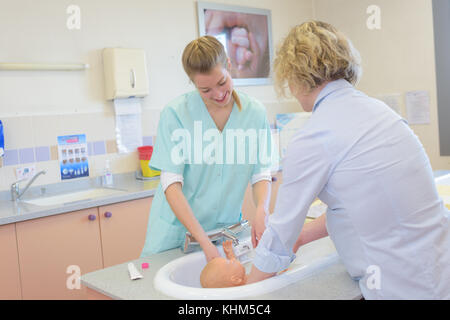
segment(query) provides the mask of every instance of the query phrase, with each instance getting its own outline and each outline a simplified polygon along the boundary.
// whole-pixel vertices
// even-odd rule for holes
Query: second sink
[[[125,193],[127,191],[119,190],[120,189],[103,188],[92,188],[85,190],[77,191],[56,195],[41,197],[33,199],[26,200],[25,198],[22,202],[35,205],[42,206],[50,206],[57,205],[79,201],[92,199],[97,198]]]

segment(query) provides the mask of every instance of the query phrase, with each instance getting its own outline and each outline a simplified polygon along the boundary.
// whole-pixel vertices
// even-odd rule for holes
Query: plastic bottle
[[[110,161],[108,160],[106,160],[105,166],[102,183],[104,184],[102,185],[112,185],[113,183],[113,177],[112,172],[110,168]]]

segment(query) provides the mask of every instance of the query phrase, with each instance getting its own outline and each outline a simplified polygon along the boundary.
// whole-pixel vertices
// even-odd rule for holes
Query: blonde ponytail
[[[191,80],[196,73],[208,73],[220,63],[223,67],[227,67],[228,58],[226,54],[225,49],[221,43],[213,36],[206,35],[192,41],[185,48],[182,55],[182,61],[183,67],[186,73]],[[235,90],[232,91],[232,96],[240,111],[242,110],[241,100]]]
[[[233,89],[232,96],[240,112],[242,109],[242,107],[240,99],[236,91],[234,90]]]

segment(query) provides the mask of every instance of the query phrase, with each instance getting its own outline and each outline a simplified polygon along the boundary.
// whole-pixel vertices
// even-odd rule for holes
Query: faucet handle
[[[15,186],[14,187],[18,186],[20,182],[25,181],[25,178],[20,178],[22,179],[19,179],[12,183],[11,186],[11,187]]]
[[[239,240],[236,234],[229,229],[228,228],[224,228],[222,231],[222,235],[227,238],[231,240],[232,240],[234,246],[238,245],[239,244]]]
[[[41,170],[43,171],[40,171],[34,175],[23,189],[21,192],[19,188],[19,183],[26,179],[21,179],[15,182],[11,185],[11,199],[14,201],[20,200],[21,196],[27,191],[31,184],[35,181],[38,176],[42,174],[46,174],[47,171],[45,170]]]

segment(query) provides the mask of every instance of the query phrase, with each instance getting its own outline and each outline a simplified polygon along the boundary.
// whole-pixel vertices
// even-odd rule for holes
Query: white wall
[[[105,140],[111,144],[115,140],[113,105],[104,100],[101,50],[105,47],[130,47],[143,48],[147,51],[150,89],[150,95],[143,99],[143,136],[155,136],[160,111],[169,100],[193,88],[183,71],[180,60],[182,51],[187,43],[198,36],[196,1],[192,0],[39,0],[0,0],[0,62],[81,62],[91,64],[91,69],[81,72],[52,72],[0,71],[0,118],[6,125],[6,149],[12,149],[56,145],[56,136],[66,134],[85,133],[90,141]],[[221,3],[271,9],[273,42],[275,47],[293,26],[313,18],[330,22],[349,36],[362,54],[364,71],[360,89],[373,96],[417,90],[428,90],[431,97],[431,124],[411,126],[424,145],[434,169],[450,169],[450,157],[439,157],[432,15],[431,0],[250,0],[244,2],[235,0],[220,0]],[[266,104],[269,117],[272,122],[276,113],[301,111],[300,106],[293,100],[278,101],[272,86],[239,87]],[[109,154],[89,158],[91,176],[100,174],[106,158],[111,158],[114,173],[132,171],[139,167],[136,154],[125,155]],[[37,184],[59,182],[58,161],[54,160],[37,163],[37,169],[48,169],[47,175],[38,179]],[[369,31],[366,26],[366,7],[374,4],[381,8],[381,30]],[[77,4],[81,10],[81,30],[67,30],[67,6]],[[0,159],[0,190],[6,190],[15,179],[15,166],[3,166]],[[403,116],[405,111],[402,103]]]
[[[434,170],[450,170],[450,157],[441,157],[439,153],[439,142],[436,85],[432,8],[431,0],[314,0],[315,19],[326,21],[332,24],[347,35],[361,54],[363,63],[363,76],[358,88],[372,96],[391,94],[403,94],[408,91],[417,90],[425,90],[429,92],[431,101],[430,112],[430,124],[418,125],[410,125],[421,141],[431,161]],[[365,24],[370,15],[365,12],[370,5],[377,5],[381,10],[381,30],[369,30]],[[404,97],[401,102],[402,116],[406,117]]]
[[[190,0],[126,0],[119,1],[97,0],[93,1],[85,0],[70,1],[59,0],[28,1],[24,0],[0,0],[0,38],[2,42],[0,53],[0,61],[43,62],[82,62],[91,64],[91,69],[85,72],[60,73],[56,72],[0,72],[0,112],[1,116],[36,113],[93,112],[91,111],[111,112],[110,104],[103,100],[103,81],[101,51],[104,47],[132,47],[143,48],[147,51],[150,88],[150,94],[143,102],[143,107],[151,109],[160,109],[171,99],[193,88],[189,83],[181,65],[181,54],[186,44],[198,36],[196,1]],[[275,45],[291,26],[310,18],[312,13],[312,0],[246,0],[245,6],[270,9],[272,13],[273,38]],[[81,9],[81,30],[68,30],[66,26],[67,15],[66,8],[71,4],[77,4]],[[271,86],[246,87],[242,89],[264,101],[276,101],[275,96]],[[223,3],[244,5],[241,1],[219,1]]]
[[[101,50],[106,47],[119,47],[142,48],[146,50],[149,76],[149,96],[143,99],[143,136],[152,136],[156,134],[159,112],[168,101],[181,94],[194,89],[184,72],[181,63],[181,54],[186,44],[198,36],[197,7],[195,0],[39,0],[0,0],[0,62],[88,63],[92,68],[83,72],[0,71],[0,117],[5,125],[6,150],[56,145],[56,137],[60,135],[85,133],[88,141],[103,140],[111,144],[115,138],[113,104],[104,100]],[[272,33],[274,45],[279,42],[291,27],[312,17],[312,0],[220,0],[221,3],[269,9],[272,15]],[[254,96],[266,105],[269,118],[272,122],[276,113],[302,111],[298,103],[292,100],[277,101],[272,85],[267,86],[241,87],[237,88]],[[136,154],[124,155],[109,153],[103,156],[89,157],[90,175],[100,175],[106,158],[111,158],[113,173],[137,170],[139,165]],[[36,184],[59,182],[58,160],[37,163],[37,169],[47,169],[47,175],[39,178]],[[81,30],[70,30],[65,26],[69,14],[65,12],[70,4],[77,4],[81,10]],[[15,166],[3,166],[0,158],[0,190],[7,189],[15,179]]]

